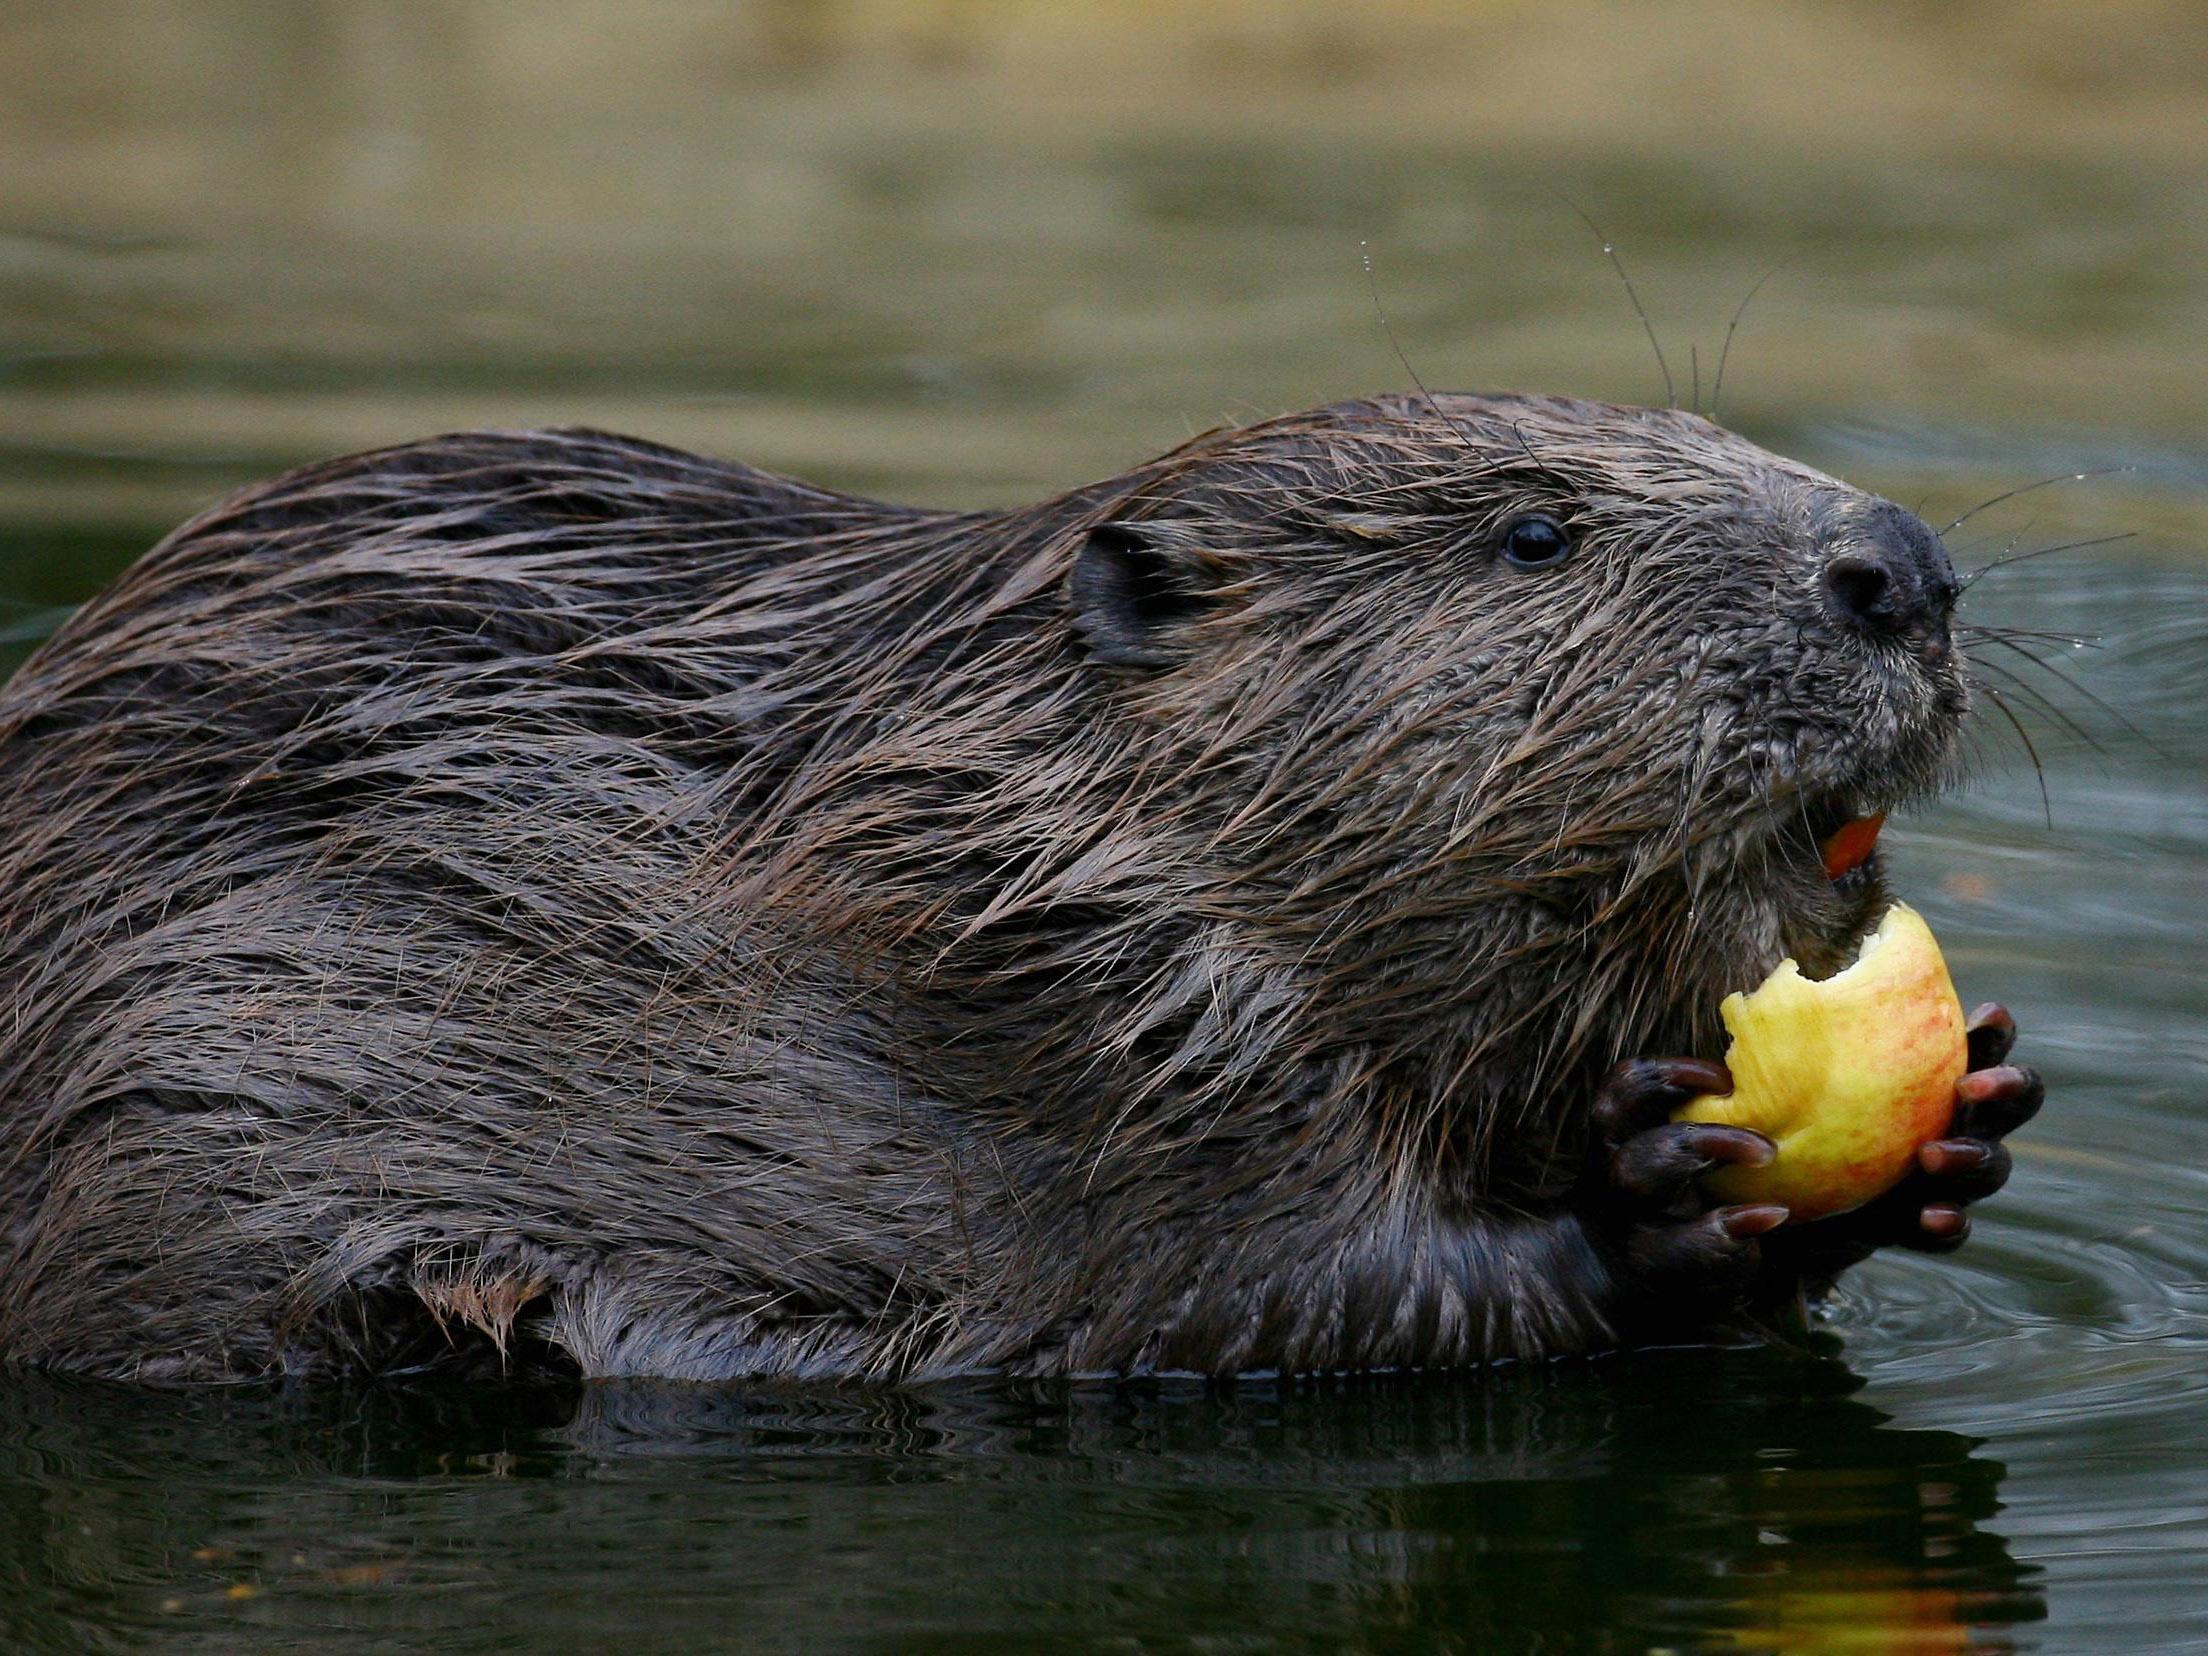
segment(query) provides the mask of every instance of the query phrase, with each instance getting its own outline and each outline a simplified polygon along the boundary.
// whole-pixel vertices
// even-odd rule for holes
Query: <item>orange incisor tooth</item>
[[[1872,854],[1885,819],[1885,813],[1850,820],[1823,842],[1820,848],[1824,869],[1829,879],[1836,880],[1863,864]]]

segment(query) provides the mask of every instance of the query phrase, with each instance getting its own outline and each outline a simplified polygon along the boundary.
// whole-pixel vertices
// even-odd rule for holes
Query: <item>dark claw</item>
[[[1775,1229],[1790,1217],[1790,1209],[1770,1203],[1738,1206],[1716,1210],[1716,1215],[1722,1222],[1727,1234],[1737,1239],[1753,1238]]]
[[[1980,1139],[1943,1139],[1922,1146],[1918,1153],[1918,1163],[1926,1180],[1937,1180],[1941,1195],[1958,1203],[1980,1200],[2000,1189],[2010,1174],[2013,1158],[2005,1145]]]
[[[1633,1135],[1613,1153],[1610,1179],[1616,1188],[1656,1206],[1666,1206],[1687,1194],[1695,1179],[1719,1164],[1766,1166],[1774,1159],[1777,1150],[1767,1138],[1750,1130],[1717,1124],[1671,1123]]]
[[[1693,1221],[1644,1231],[1633,1238],[1629,1250],[1636,1274],[1645,1280],[1662,1278],[1705,1295],[1718,1295],[1751,1277],[1761,1261],[1756,1237],[1784,1222],[1788,1214],[1785,1208],[1765,1206],[1717,1208]]]
[[[1629,1287],[1631,1305],[1691,1302],[1714,1314],[1741,1302],[1761,1268],[1759,1237],[1789,1217],[1784,1207],[1748,1205],[1702,1211],[1707,1198],[1695,1187],[1698,1177],[1721,1164],[1767,1165],[1778,1152],[1764,1135],[1728,1125],[1671,1121],[1672,1114],[1696,1096],[1730,1093],[1733,1078],[1723,1064],[1686,1058],[1628,1060],[1611,1073],[1592,1104],[1597,1137],[1587,1168],[1587,1218],[1611,1250]],[[1670,1317],[1656,1317],[1655,1326],[1674,1326]]]
[[[1967,1238],[1970,1228],[1970,1218],[1960,1207],[1939,1202],[1921,1208],[1915,1230],[1896,1239],[1899,1245],[1921,1252],[1946,1253],[1959,1248]]]
[[[1620,1064],[1603,1084],[1592,1106],[1593,1122],[1606,1143],[1614,1147],[1638,1133],[1665,1124],[1673,1112],[1696,1096],[1730,1093],[1733,1085],[1731,1074],[1723,1064],[1691,1058],[1650,1059],[1637,1057]]]
[[[2016,1038],[2016,1026],[2013,1018],[2005,1008],[1996,1003],[1985,1003],[1974,1010],[1966,1020],[1967,1068],[1971,1071],[1983,1070],[2002,1063],[2006,1058]]]
[[[1957,1135],[1983,1139],[1999,1139],[2036,1116],[2044,1100],[2044,1083],[2035,1070],[2003,1064],[1970,1071],[1957,1086],[1958,1110],[1953,1132]]]

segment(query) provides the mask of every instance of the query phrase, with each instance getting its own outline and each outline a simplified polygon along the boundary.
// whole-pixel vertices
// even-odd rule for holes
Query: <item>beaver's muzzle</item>
[[[1826,605],[1837,619],[1864,632],[1946,650],[1951,615],[1961,587],[1941,541],[1921,519],[1896,505],[1880,501],[1853,526],[1845,548],[1826,563],[1821,582]]]

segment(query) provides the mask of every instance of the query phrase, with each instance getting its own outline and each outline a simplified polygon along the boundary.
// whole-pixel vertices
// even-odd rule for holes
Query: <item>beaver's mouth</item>
[[[1855,944],[1890,902],[1881,833],[1890,811],[1933,796],[1954,774],[1961,720],[1967,705],[1958,668],[1953,664],[1928,679],[1918,672],[1857,682],[1852,694],[1838,682],[1821,697],[1830,720],[1809,722],[1781,752],[1779,775],[1766,797],[1771,910],[1781,953],[1793,955],[1813,978],[1846,963]]]
[[[1887,813],[1887,803],[1854,794],[1828,793],[1801,797],[1780,833],[1781,858],[1794,899],[1784,904],[1784,946],[1807,966],[1830,952],[1847,949],[1876,916],[1886,899],[1879,839]]]
[[[1875,881],[1879,836],[1887,816],[1887,810],[1836,796],[1816,803],[1803,820],[1804,836],[1814,851],[1818,867],[1827,880],[1842,894]]]

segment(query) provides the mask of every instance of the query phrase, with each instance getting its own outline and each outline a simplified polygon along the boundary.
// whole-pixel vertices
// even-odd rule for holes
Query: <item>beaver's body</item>
[[[1357,404],[1218,437],[1045,507],[993,516],[900,511],[589,432],[452,438],[313,468],[238,498],[170,537],[17,675],[0,709],[0,1356],[126,1376],[209,1379],[411,1365],[488,1334],[601,1374],[1048,1372],[1429,1364],[1594,1349],[1637,1321],[1684,1333],[1737,1314],[1636,1265],[1655,1220],[1613,1224],[1581,1166],[1588,1103],[1605,1068],[1638,1050],[1711,1048],[1716,1001],[1787,953],[1831,959],[1875,908],[1875,873],[1832,886],[1815,867],[1813,827],[1924,787],[1945,762],[1962,706],[1937,565],[1886,506],[1680,414],[1472,398]],[[1850,554],[1922,588],[1898,618],[1833,585]],[[1563,531],[1569,555],[1540,563],[1529,514]]]

